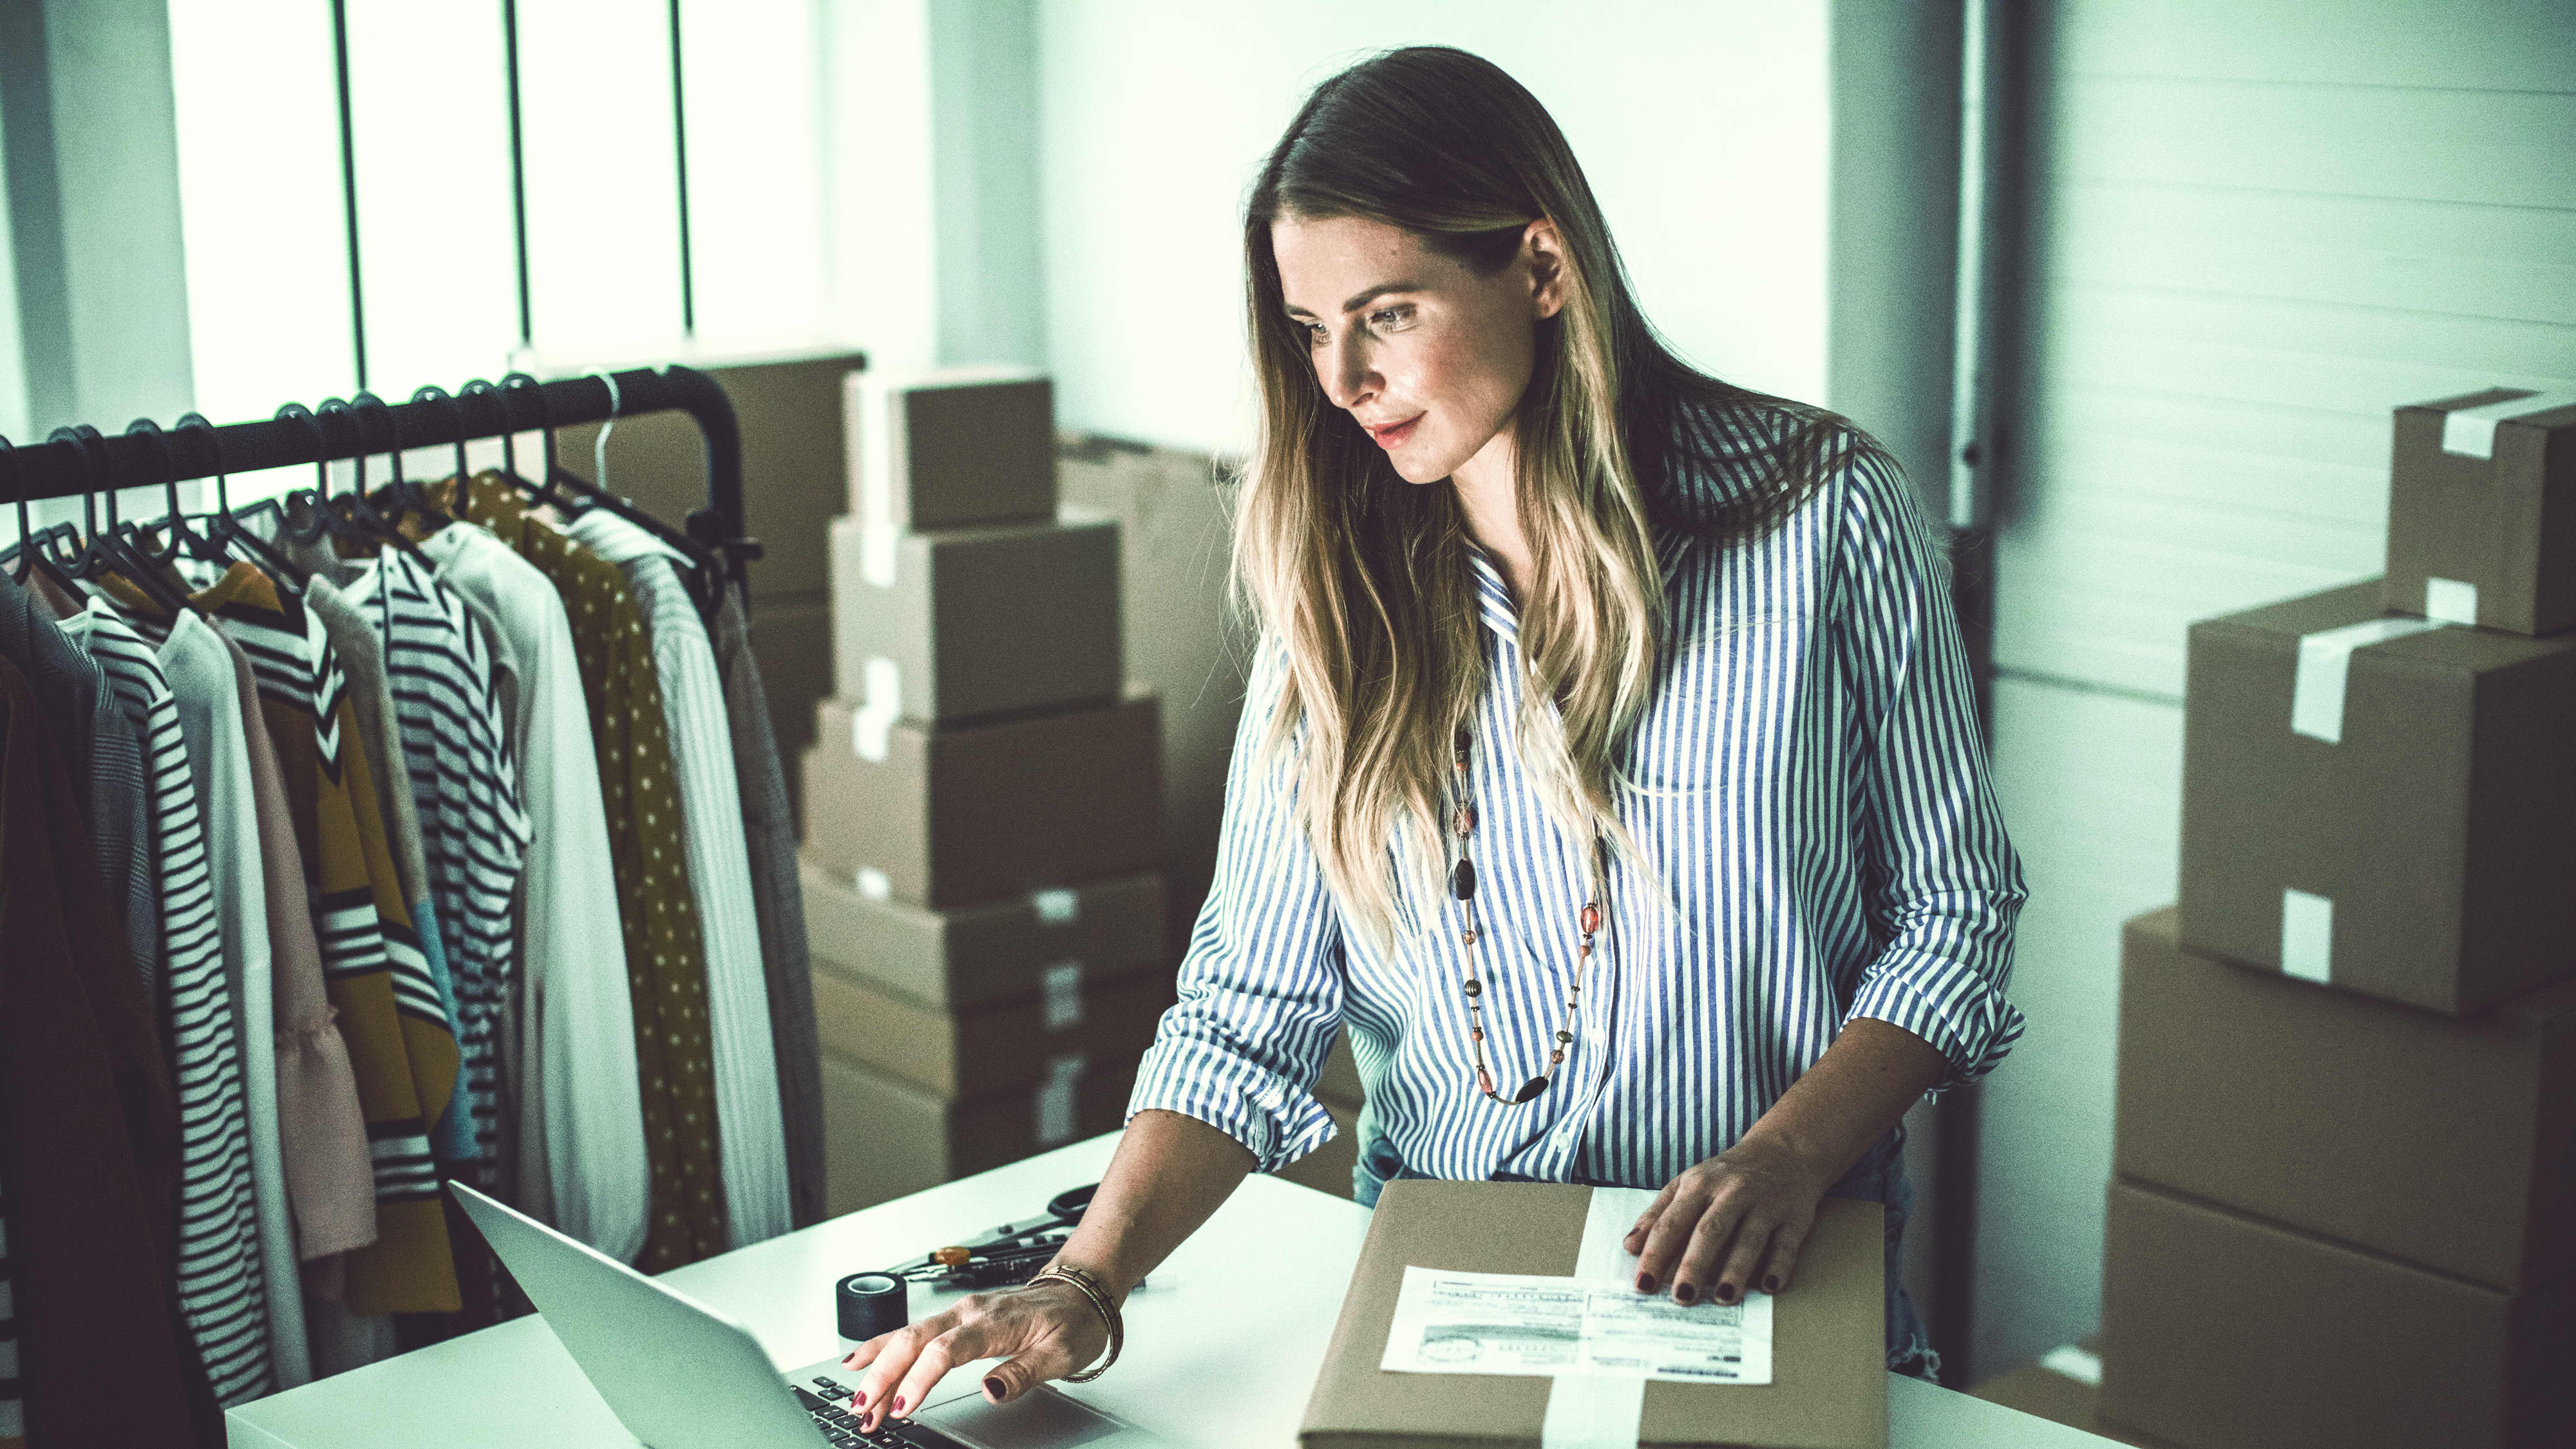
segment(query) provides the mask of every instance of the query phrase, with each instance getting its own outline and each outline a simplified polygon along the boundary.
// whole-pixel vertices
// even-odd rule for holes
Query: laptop
[[[1145,1430],[1043,1386],[998,1406],[982,1398],[979,1375],[952,1373],[913,1416],[864,1435],[846,1408],[858,1378],[833,1357],[781,1377],[752,1333],[738,1322],[459,1182],[447,1184],[577,1365],[625,1427],[650,1449],[816,1449],[1147,1449],[1167,1443]]]

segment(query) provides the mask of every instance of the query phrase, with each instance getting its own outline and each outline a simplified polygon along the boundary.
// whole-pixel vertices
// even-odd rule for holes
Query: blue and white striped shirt
[[[1329,1141],[1335,1127],[1311,1092],[1337,1029],[1346,1023],[1367,1096],[1362,1137],[1385,1140],[1408,1169],[1464,1181],[1506,1170],[1544,1180],[1586,1179],[1652,1188],[1735,1143],[1855,1016],[1886,1020],[1931,1042],[1951,1063],[1943,1087],[1976,1079],[1999,1061],[2023,1027],[2006,998],[2014,923],[2027,890],[1991,787],[1944,561],[1904,480],[1866,459],[1846,468],[1765,534],[1723,546],[1667,529],[1658,538],[1669,612],[1658,690],[1628,739],[1620,817],[1660,877],[1665,899],[1630,866],[1612,862],[1599,947],[1568,1056],[1553,1087],[1522,1107],[1498,1106],[1476,1091],[1461,979],[1482,977],[1486,1056],[1503,1091],[1543,1070],[1568,997],[1588,842],[1568,841],[1544,812],[1517,753],[1517,680],[1523,670],[1513,601],[1487,560],[1474,556],[1486,654],[1472,773],[1481,938],[1470,961],[1455,901],[1382,953],[1344,919],[1293,816],[1286,763],[1259,757],[1284,674],[1275,640],[1259,651],[1234,751],[1215,878],[1180,971],[1179,996],[1142,1063],[1129,1110],[1168,1109],[1220,1127],[1272,1171]],[[1675,485],[1699,505],[1753,482],[1749,453],[1704,464]],[[1738,437],[1768,421],[1747,413],[1718,426]]]

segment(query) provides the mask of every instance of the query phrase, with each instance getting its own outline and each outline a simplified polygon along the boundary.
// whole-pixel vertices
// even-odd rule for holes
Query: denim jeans
[[[1866,1153],[1842,1179],[1828,1189],[1826,1196],[1881,1203],[1884,1208],[1885,1246],[1884,1276],[1887,1361],[1890,1370],[1926,1380],[1937,1380],[1939,1363],[1904,1285],[1902,1235],[1914,1198],[1903,1167],[1904,1130],[1901,1126]],[[1385,1137],[1363,1139],[1354,1169],[1354,1197],[1363,1206],[1374,1208],[1385,1182],[1430,1177],[1406,1166]],[[1537,1180],[1513,1173],[1497,1172],[1492,1180],[1524,1182]],[[1625,1186],[1578,1177],[1577,1186]]]

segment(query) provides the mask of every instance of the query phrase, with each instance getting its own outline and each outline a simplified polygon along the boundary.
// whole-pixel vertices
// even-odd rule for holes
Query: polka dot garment
[[[590,711],[626,947],[651,1183],[651,1220],[637,1268],[654,1274],[725,1250],[729,1246],[719,1165],[705,959],[686,862],[674,765],[651,643],[622,572],[528,512],[518,490],[488,472],[474,478],[459,516],[484,525],[546,575],[563,596]],[[435,490],[445,500],[455,488],[452,480]]]

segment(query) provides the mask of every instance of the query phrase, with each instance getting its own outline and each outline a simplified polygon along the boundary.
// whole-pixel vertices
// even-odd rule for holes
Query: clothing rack
[[[457,397],[385,403],[392,420],[389,437],[374,423],[356,440],[293,417],[221,425],[210,434],[198,427],[108,433],[88,457],[70,439],[18,445],[0,454],[0,505],[136,488],[473,441],[669,411],[685,412],[696,422],[705,443],[707,474],[706,504],[686,518],[686,533],[719,559],[727,584],[747,592],[746,562],[761,555],[760,543],[745,536],[741,439],[733,408],[721,387],[702,371],[678,364],[554,380],[534,387],[508,386]]]

